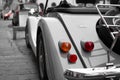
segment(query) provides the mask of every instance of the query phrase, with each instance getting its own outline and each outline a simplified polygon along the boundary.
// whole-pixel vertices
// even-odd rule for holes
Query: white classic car
[[[46,3],[44,10],[43,16],[41,16],[36,13],[28,17],[26,25],[25,34],[27,47],[32,49],[37,59],[39,68],[40,76],[40,80],[119,80],[120,74],[120,51],[119,46],[120,42],[119,37],[119,30],[117,22],[119,22],[119,18],[118,13],[114,15],[107,15],[112,12],[108,10],[111,8],[105,6],[112,6],[110,5],[106,5],[88,6],[84,6],[82,7],[78,5],[79,6],[75,6],[71,4],[70,4],[65,0],[60,1],[60,4],[55,7],[47,7],[47,4],[50,2],[47,0]],[[82,3],[82,0],[80,3],[80,0],[76,0],[76,4]],[[89,2],[90,0],[87,2],[93,4],[95,3],[93,2]],[[107,23],[109,22],[113,23],[111,24]],[[111,5],[114,6],[116,5]]]

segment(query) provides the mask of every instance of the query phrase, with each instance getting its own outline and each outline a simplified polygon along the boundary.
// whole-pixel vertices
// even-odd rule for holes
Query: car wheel
[[[37,44],[38,42],[37,47],[37,56],[38,66],[39,72],[40,80],[48,80],[46,69],[46,65],[45,56],[44,46],[43,41],[42,34],[40,34],[38,35]]]
[[[14,22],[14,26],[18,26],[18,22],[15,18]]]
[[[14,26],[18,26],[18,23],[16,19],[15,20],[14,18],[12,22]]]
[[[25,31],[25,38],[26,44],[28,48],[31,48],[29,40],[28,27],[29,26],[26,26]]]
[[[18,26],[19,25],[15,22],[14,21],[14,26]]]

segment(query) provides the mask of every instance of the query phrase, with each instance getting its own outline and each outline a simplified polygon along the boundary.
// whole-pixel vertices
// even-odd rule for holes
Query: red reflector
[[[93,50],[94,46],[94,43],[90,41],[86,42],[84,44],[84,49],[89,52]]]
[[[70,54],[68,59],[70,63],[75,63],[77,60],[77,56],[74,54]]]
[[[66,53],[71,49],[71,44],[68,42],[61,42],[60,45],[61,52],[62,50],[65,54]]]

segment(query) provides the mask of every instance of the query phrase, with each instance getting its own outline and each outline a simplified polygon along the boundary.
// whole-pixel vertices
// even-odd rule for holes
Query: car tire
[[[14,21],[14,26],[18,26],[19,25],[15,22]]]
[[[40,80],[48,80],[46,69],[46,65],[45,56],[44,46],[42,34],[41,33],[38,35],[37,44],[38,42],[37,47],[37,60],[38,64],[39,74]]]
[[[16,19],[14,21],[14,26],[18,26],[18,23]]]
[[[31,47],[29,40],[28,31],[28,26],[26,24],[25,33],[25,38],[26,44],[28,48],[32,48]]]
[[[18,22],[17,21],[13,19],[12,22],[13,26],[18,26]]]

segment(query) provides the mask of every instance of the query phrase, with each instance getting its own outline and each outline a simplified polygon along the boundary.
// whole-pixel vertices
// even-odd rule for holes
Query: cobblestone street
[[[12,26],[10,26],[11,22],[12,21],[4,21],[0,20],[0,26],[1,24],[0,29],[0,80],[39,80],[38,71],[34,55],[33,56],[33,52],[26,47],[25,40],[24,31],[22,32],[18,32],[17,36],[17,40],[13,40],[12,37],[13,37],[12,32]]]

